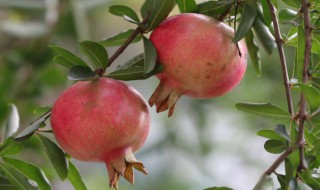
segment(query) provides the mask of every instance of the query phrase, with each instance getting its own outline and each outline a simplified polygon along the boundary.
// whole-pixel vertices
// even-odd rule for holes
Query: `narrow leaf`
[[[4,163],[0,162],[0,169],[14,186],[19,190],[36,190],[38,189],[36,185],[35,187],[35,184],[29,182],[31,181],[19,171],[13,167]]]
[[[57,54],[62,56],[74,65],[76,65],[87,66],[85,62],[80,58],[74,54],[67,50],[63,48],[56,46],[51,45],[50,47],[49,45],[50,48],[54,50]]]
[[[298,85],[300,86],[300,87],[307,100],[309,107],[311,111],[312,112],[316,111],[320,106],[320,91],[317,89],[311,86],[302,83]]]
[[[73,66],[77,65],[75,64],[66,58],[61,55],[57,55],[59,56],[55,56],[53,59],[53,61],[65,67],[70,68]]]
[[[145,37],[143,37],[144,47],[144,73],[146,74],[151,72],[154,68],[156,64],[157,60],[157,51],[155,47],[151,41]]]
[[[268,3],[266,0],[264,1],[260,1],[262,8],[263,12],[263,16],[264,22],[266,25],[267,26],[269,27],[272,21],[271,14]]]
[[[263,177],[262,175],[258,182],[253,189],[254,190],[273,190],[273,182],[272,178],[268,175],[264,174]]]
[[[9,112],[8,110],[8,115],[6,119],[5,130],[5,131],[3,138],[3,142],[4,141],[8,138],[13,136],[17,131],[19,129],[19,125],[20,119],[17,107],[13,104],[9,104],[8,106]]]
[[[92,66],[94,70],[101,69],[105,70],[108,65],[108,54],[105,48],[100,44],[96,42],[92,41],[83,41],[79,43],[83,51],[90,60],[92,64]]]
[[[88,80],[94,80],[96,77],[96,75],[90,68],[86,67],[82,67],[77,65],[71,68],[70,69],[68,75],[68,79],[71,80],[79,81]]]
[[[141,80],[146,79],[156,74],[157,74],[163,70],[163,67],[160,65],[156,65],[156,66],[152,72],[145,74],[144,71],[144,67],[142,66],[135,66],[123,69],[117,70],[107,75],[107,77],[114,78],[114,79],[127,81],[132,80]]]
[[[302,81],[303,65],[304,56],[305,44],[305,39],[304,30],[302,26],[299,26],[298,29],[298,34],[297,38],[298,42],[297,43],[296,56],[294,68],[294,78],[297,78],[300,83]]]
[[[144,66],[144,53],[140,53],[142,54],[139,54],[130,59],[126,62],[125,63],[118,66],[117,67],[116,71],[117,70],[126,69],[131,67],[140,66]]]
[[[123,44],[129,37],[133,32],[134,30],[132,29],[127,30],[123,31],[118,34],[108,37],[99,42],[102,45],[106,47],[115,46],[119,46]],[[131,43],[137,42],[141,40],[142,36],[143,35],[137,35],[133,41]]]
[[[49,111],[42,115],[42,116],[32,123],[16,136],[15,139],[17,141],[23,141],[27,139],[40,127],[41,127],[46,120],[51,114],[51,113],[50,109]]]
[[[10,139],[7,139],[4,143],[0,145],[0,156],[13,155],[15,155],[21,152],[23,148],[22,144],[13,140],[13,138],[8,138]]]
[[[254,40],[254,36],[252,30],[250,30],[246,37],[245,37],[248,50],[251,61],[256,72],[259,77],[261,74],[261,61],[260,57],[259,48],[255,41]]]
[[[221,20],[224,16],[227,12],[229,12],[234,2],[233,0],[226,0],[222,1],[207,1],[197,4],[197,5],[199,12],[199,13],[211,16],[217,19]],[[221,17],[222,15],[223,17]]]
[[[134,10],[133,10],[129,7],[121,5],[114,5],[109,7],[109,12],[115,15],[125,17],[125,18],[127,17],[131,19],[127,21],[131,21],[136,24],[140,23],[140,21],[137,15]]]
[[[236,109],[237,109],[244,112],[250,113],[256,115],[274,118],[277,119],[290,119],[290,114],[282,109],[270,103],[239,103],[235,105]]]
[[[257,16],[254,22],[253,27],[255,31],[256,35],[261,43],[266,52],[270,55],[271,55],[273,51],[276,47],[277,45],[273,36],[269,30],[269,28],[262,22],[261,18]]]
[[[68,170],[68,161],[63,151],[54,143],[46,137],[38,133],[38,134],[41,144],[50,160],[58,174],[61,179],[63,180],[67,178]]]
[[[284,141],[274,140],[267,140],[264,145],[265,150],[269,152],[270,153],[274,154],[278,154],[284,152],[287,148],[287,146],[285,142]]]
[[[48,105],[43,105],[45,106],[38,107],[33,110],[33,114],[38,115],[43,115],[48,113],[48,111],[49,113],[52,107]]]
[[[285,140],[285,139],[274,131],[272,130],[261,130],[257,132],[257,135],[263,137],[274,140],[278,140],[282,141]]]
[[[147,21],[148,29],[148,31],[150,31],[154,29],[156,27],[164,20],[165,20],[174,7],[175,3],[175,0],[160,0],[162,1],[156,0],[145,0],[145,1],[141,8],[141,14],[144,19],[149,13],[148,23]]]
[[[32,180],[36,182],[40,190],[51,190],[50,183],[42,170],[36,166],[25,162],[20,160],[18,160],[13,158],[3,157],[4,162],[14,167],[21,172],[26,176]]]
[[[290,137],[284,125],[277,125],[275,129],[275,132],[286,140],[289,141],[290,141]]]
[[[69,164],[68,177],[69,180],[75,189],[76,190],[87,190],[87,189],[79,172],[76,166],[69,160]]]
[[[180,11],[180,13],[186,13],[197,12],[197,5],[195,1],[196,0],[176,0],[176,2],[178,5],[178,7]]]
[[[257,13],[257,12],[256,8],[248,4],[245,4],[244,7],[243,11],[241,15],[241,19],[238,27],[234,37],[232,40],[233,42],[237,42],[244,38],[251,29],[256,17]]]

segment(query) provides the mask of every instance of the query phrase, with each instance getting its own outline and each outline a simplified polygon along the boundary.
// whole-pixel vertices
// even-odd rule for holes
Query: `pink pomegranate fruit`
[[[134,184],[133,167],[145,174],[148,174],[142,163],[137,161],[132,153],[136,151],[145,143],[149,130],[149,114],[146,103],[140,94],[134,89],[119,81],[108,78],[100,78],[93,81],[80,81],[74,84],[64,92],[60,96],[56,101],[51,112],[51,123],[54,135],[63,150],[75,158],[83,161],[104,162],[107,167],[111,187],[118,189],[118,182],[121,175],[130,182]]]
[[[150,98],[149,103],[152,107],[155,103],[158,113],[169,109],[168,115],[171,116],[174,110],[175,105],[180,96],[185,95],[197,98],[208,98],[220,96],[231,90],[240,82],[244,75],[246,68],[246,64],[247,50],[245,45],[242,41],[237,44],[232,42],[234,34],[233,29],[224,23],[204,15],[192,13],[186,13],[173,16],[168,18],[157,27],[151,34],[150,39],[156,47],[158,55],[158,63],[163,65],[164,71],[156,76],[160,79],[160,83]]]

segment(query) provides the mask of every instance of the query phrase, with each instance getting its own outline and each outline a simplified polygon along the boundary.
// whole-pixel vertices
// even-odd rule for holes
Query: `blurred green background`
[[[276,49],[272,57],[268,56],[261,50],[263,72],[261,77],[257,76],[249,60],[246,74],[239,86],[225,96],[217,98],[204,100],[198,100],[187,97],[182,97],[177,104],[175,114],[168,120],[166,113],[157,114],[154,108],[150,108],[152,119],[150,135],[144,147],[136,154],[138,160],[143,161],[149,172],[148,177],[137,173],[135,187],[121,179],[120,190],[165,190],[197,190],[213,186],[228,186],[238,190],[252,189],[262,173],[268,168],[277,156],[266,153],[263,147],[265,139],[255,135],[258,130],[267,128],[272,130],[278,122],[244,114],[234,109],[234,104],[240,102],[272,102],[286,110],[286,104],[280,65]],[[52,105],[59,94],[71,84],[67,79],[67,69],[53,62],[54,53],[47,47],[50,43],[66,48],[80,56],[78,42],[82,40],[100,40],[123,30],[136,27],[120,17],[116,17],[108,12],[108,7],[113,4],[120,4],[133,7],[138,13],[143,1],[141,0],[25,0],[0,0],[0,124],[4,123],[8,102],[16,104],[20,112],[22,129],[38,117],[33,111],[37,106]],[[61,182],[50,164],[48,159],[39,147],[37,138],[33,137],[24,143],[25,147],[24,152],[17,157],[41,166],[48,175],[54,190],[72,190],[72,186],[67,182]],[[108,189],[108,178],[104,164],[88,163],[76,161],[89,190]],[[158,80],[153,77],[143,81],[132,81],[128,83],[136,88],[147,100],[158,84]],[[131,44],[108,71],[111,71],[117,65],[142,52],[142,43]],[[293,64],[294,55],[292,49],[285,48],[290,71]],[[117,48],[108,48],[108,52],[111,56]],[[175,8],[172,14],[177,14],[179,9]]]

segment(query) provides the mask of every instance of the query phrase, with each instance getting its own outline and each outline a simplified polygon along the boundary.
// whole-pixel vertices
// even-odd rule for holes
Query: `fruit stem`
[[[147,24],[148,20],[150,14],[148,12],[146,16],[143,20],[130,36],[127,39],[122,46],[119,47],[113,55],[109,58],[108,62],[109,66],[110,66],[121,53],[123,53],[123,52],[135,38],[139,34],[144,32],[144,25]]]

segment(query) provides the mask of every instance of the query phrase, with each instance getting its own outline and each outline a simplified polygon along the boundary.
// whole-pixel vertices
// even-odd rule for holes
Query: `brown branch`
[[[295,150],[295,147],[291,147],[289,148],[279,156],[275,162],[268,168],[269,169],[265,171],[265,174],[270,175],[274,172],[283,161]]]
[[[124,51],[135,38],[138,35],[144,31],[145,30],[141,27],[143,26],[148,22],[149,14],[147,14],[147,15],[140,24],[128,38],[124,43],[123,45],[119,47],[113,55],[109,58],[108,62],[109,66],[113,63],[116,58]]]
[[[289,76],[288,77],[287,65],[283,47],[282,42],[283,44],[283,42],[280,31],[279,24],[275,11],[275,9],[271,2],[271,0],[267,0],[271,14],[272,20],[274,27],[275,33],[275,37],[279,53],[280,60],[282,69],[283,79],[285,87],[286,97],[288,106],[288,110],[292,117],[294,114],[292,99],[290,87]]]
[[[307,0],[301,0],[303,15],[304,19],[305,35],[305,49],[304,53],[303,72],[303,76],[302,81],[303,83],[307,83],[309,79],[308,74],[309,65],[311,56],[311,48],[312,44],[311,37],[311,24],[309,12],[309,5]],[[306,99],[303,93],[301,93],[300,107],[299,116],[299,123],[298,136],[297,143],[299,144],[300,162],[298,169],[300,171],[306,169],[307,167],[304,160],[305,155],[304,154],[304,146],[305,142],[304,137],[304,125],[307,113]]]

